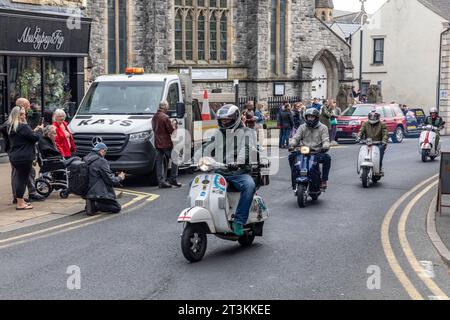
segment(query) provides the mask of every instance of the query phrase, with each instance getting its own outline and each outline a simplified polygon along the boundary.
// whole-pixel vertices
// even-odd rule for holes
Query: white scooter
[[[422,129],[421,135],[419,141],[419,151],[422,157],[422,162],[427,162],[428,158],[429,158],[433,161],[440,156],[441,144],[440,142],[438,146],[436,146],[436,142],[437,134],[441,129],[430,125],[420,127],[421,131]]]
[[[382,145],[382,142],[375,142],[370,139],[360,141],[362,145],[359,153],[357,171],[360,176],[364,188],[368,188],[372,184],[376,184],[383,176],[381,169],[381,154],[378,145]]]
[[[256,236],[262,236],[264,223],[269,218],[269,211],[262,197],[255,195],[247,223],[244,228],[245,234],[241,238],[234,234],[232,227],[234,216],[241,194],[229,186],[225,178],[218,174],[208,173],[215,169],[225,169],[238,168],[235,164],[226,165],[218,162],[211,158],[201,158],[198,164],[199,169],[205,173],[196,177],[192,183],[188,199],[190,206],[179,215],[178,222],[184,224],[184,229],[181,238],[181,246],[183,254],[189,262],[198,262],[202,260],[205,254],[207,246],[207,234],[212,234],[224,240],[237,241],[243,246],[251,246]],[[259,163],[252,166],[252,173],[258,188],[269,184],[269,175],[270,161],[265,164]]]

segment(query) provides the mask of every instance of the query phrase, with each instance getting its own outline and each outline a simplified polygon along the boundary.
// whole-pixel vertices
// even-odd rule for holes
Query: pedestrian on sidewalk
[[[73,135],[70,131],[68,127],[68,123],[66,121],[66,115],[65,111],[61,109],[57,109],[53,115],[53,125],[56,129],[56,134],[55,143],[63,157],[67,159],[71,158],[76,151]]]
[[[34,132],[39,132],[43,126],[40,126],[39,120],[35,121],[33,116],[34,112],[32,109],[31,104],[29,100],[25,98],[20,98],[16,100],[16,106],[23,108],[25,110],[26,116],[25,120],[27,124],[30,119],[34,123],[34,127],[30,126],[32,130],[37,130]],[[38,194],[35,186],[35,182],[36,172],[33,166],[32,166],[29,177],[28,176],[26,187],[28,190],[28,197],[27,202],[40,201],[44,201],[46,198]],[[14,193],[16,188],[13,182],[18,180],[14,177],[16,173],[14,168],[12,168],[11,175],[11,182],[13,193],[13,204],[16,204],[16,197]]]
[[[255,129],[257,119],[255,115],[255,106],[253,101],[248,101],[246,105],[246,110],[244,110],[243,115],[243,121],[245,126],[251,129]]]
[[[34,208],[28,203],[24,201],[24,196],[26,188],[27,180],[29,178],[33,163],[36,157],[35,150],[35,145],[39,138],[33,131],[26,121],[26,112],[24,108],[16,107],[11,112],[8,121],[8,133],[11,145],[8,155],[12,167],[15,171],[13,184],[15,188],[13,193],[17,202],[16,210],[30,210]]]
[[[170,178],[167,177],[167,168],[172,156],[173,147],[172,134],[175,130],[169,117],[167,114],[169,110],[169,105],[167,101],[162,101],[159,106],[159,110],[153,118],[152,121],[152,126],[155,137],[155,145],[157,153],[156,160],[156,167],[159,184],[159,188],[164,189],[172,188],[172,186],[181,187],[182,185],[177,182],[178,170],[178,161],[172,161]]]
[[[104,143],[98,143],[92,150],[92,152],[85,157],[84,160],[89,166],[89,188],[85,197],[86,199],[86,214],[90,216],[94,215],[98,212],[101,212],[117,214],[121,211],[121,206],[117,200],[116,194],[114,188],[116,186],[120,186],[120,184],[125,178],[125,174],[122,172],[117,176],[113,174],[110,168],[110,165],[105,158],[108,148]]]
[[[283,110],[279,113],[278,118],[278,127],[281,131],[280,136],[280,140],[279,147],[282,149],[287,149],[289,144],[289,140],[292,130],[294,126],[294,121],[293,116],[291,110],[291,106],[288,102],[284,106]]]

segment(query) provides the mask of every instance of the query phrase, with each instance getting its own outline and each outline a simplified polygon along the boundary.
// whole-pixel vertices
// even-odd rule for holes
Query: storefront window
[[[31,103],[35,105],[37,109],[42,105],[41,100],[41,58],[35,57],[10,57],[9,84],[9,96],[11,105],[11,109],[14,105],[16,100],[21,97],[27,98]]]
[[[72,97],[71,92],[70,77],[69,79],[70,71],[70,60],[61,58],[50,58],[52,59],[45,58],[45,65],[44,76],[45,74],[44,93],[45,109],[54,111],[59,108],[67,109]]]
[[[0,56],[0,75],[3,74],[5,74],[5,58],[4,56]]]

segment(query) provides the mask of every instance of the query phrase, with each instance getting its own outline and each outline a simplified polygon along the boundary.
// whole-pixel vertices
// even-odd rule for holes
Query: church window
[[[271,69],[272,73],[277,75],[286,74],[286,53],[287,39],[286,35],[287,19],[287,0],[272,0],[271,21]]]
[[[119,73],[123,72],[127,65],[127,15],[126,0],[108,0],[108,73]]]
[[[175,59],[177,63],[216,62],[223,63],[228,61],[229,57],[229,41],[228,34],[230,18],[229,0],[175,0]]]

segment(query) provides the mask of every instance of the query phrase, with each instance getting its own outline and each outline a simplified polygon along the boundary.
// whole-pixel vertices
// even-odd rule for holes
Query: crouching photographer
[[[121,205],[118,203],[114,189],[115,186],[120,186],[120,184],[126,177],[123,172],[117,176],[112,173],[108,162],[105,158],[108,148],[104,143],[99,143],[93,148],[91,153],[86,156],[84,160],[89,167],[89,188],[85,197],[86,199],[86,214],[90,216],[94,215],[98,212],[103,212],[115,214],[121,212]]]

